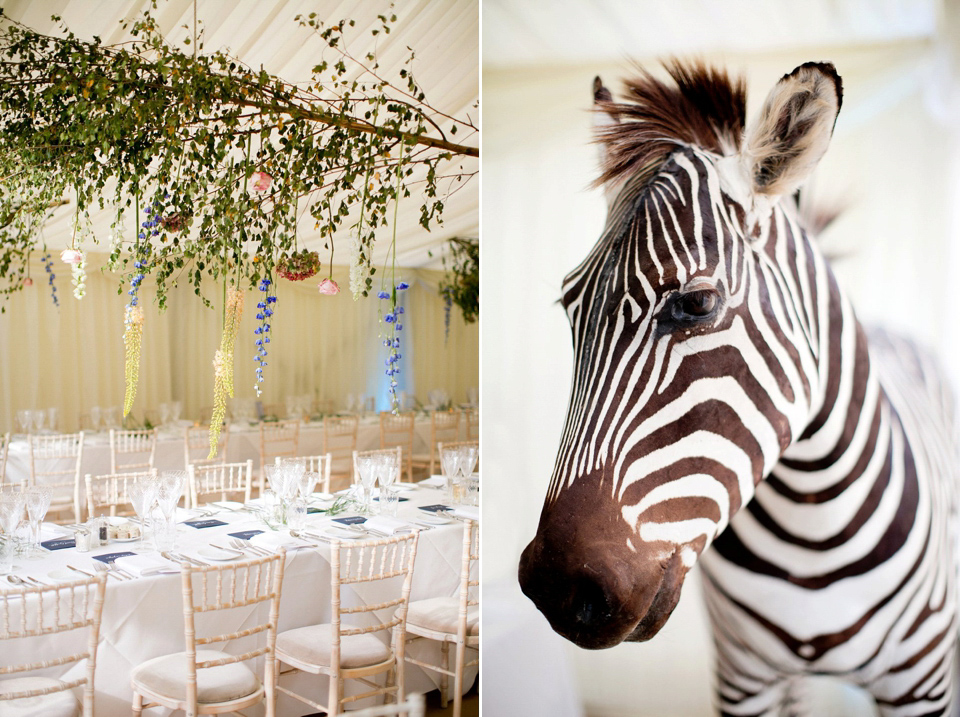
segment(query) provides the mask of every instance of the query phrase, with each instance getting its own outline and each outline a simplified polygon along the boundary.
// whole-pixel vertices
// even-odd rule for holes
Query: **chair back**
[[[229,494],[242,494],[244,503],[251,501],[252,489],[252,459],[245,462],[206,464],[208,465],[188,464],[189,489],[192,508],[196,508],[199,504],[219,500],[227,500]]]
[[[98,642],[105,592],[106,574],[99,574],[82,580],[51,586],[36,586],[13,588],[0,592],[0,645],[6,644],[10,647],[0,646],[0,680],[13,675],[86,661],[83,670],[71,670],[72,679],[44,680],[49,685],[3,694],[4,701],[53,694],[83,686],[82,713],[83,717],[94,717],[94,680]],[[87,630],[85,649],[73,651],[77,641],[54,639],[52,634]],[[41,649],[33,650],[26,647],[32,643],[42,644],[43,661],[15,663],[28,654],[41,654]],[[35,706],[36,714],[43,713],[43,704]]]
[[[480,437],[479,409],[471,409],[466,411],[465,410],[466,426],[466,439],[469,441],[479,441]]]
[[[356,450],[359,421],[358,416],[326,416],[323,421],[324,433],[323,452],[332,457],[331,474],[337,489],[344,487],[341,482],[349,483],[352,479],[352,452]]]
[[[209,426],[187,426],[184,431],[184,465],[206,465],[226,462],[227,449],[229,438],[229,425],[223,425],[218,439],[216,456],[212,459],[207,459],[210,452],[210,431]]]
[[[115,474],[121,472],[133,470],[148,470],[154,467],[157,433],[156,429],[130,430],[121,430],[111,429],[109,433],[111,453],[111,473]]]
[[[435,467],[440,455],[436,452],[437,443],[455,441],[459,439],[461,411],[449,410],[451,411],[431,411],[431,429],[429,475],[433,475],[437,472]]]
[[[296,460],[305,462],[305,471],[319,473],[319,478],[315,490],[321,491],[326,493],[330,493],[331,469],[332,459],[330,453],[325,455],[303,456],[298,456]],[[275,465],[280,465],[282,460],[279,456],[275,460]]]
[[[353,468],[352,479],[353,483],[359,483],[359,472],[357,466],[357,462],[358,458],[368,456],[395,456],[398,465],[402,470],[403,462],[403,452],[401,446],[397,446],[393,448],[376,449],[364,451],[353,451],[352,459],[353,461]]]
[[[5,469],[9,447],[10,438],[10,434],[9,432],[0,436],[0,487],[2,487],[5,482]]]
[[[85,475],[87,517],[91,518],[96,516],[102,509],[107,508],[111,517],[117,515],[118,508],[131,505],[129,490],[132,485],[142,478],[155,477],[157,473],[155,468],[144,471],[115,474],[110,474],[99,476]]]
[[[54,519],[58,522],[78,522],[82,519],[81,484],[81,467],[84,443],[84,431],[73,434],[31,435],[28,438],[29,451],[30,485],[41,485],[53,489],[53,496],[48,513],[58,514],[73,510],[73,516],[58,516]]]
[[[197,714],[197,671],[207,668],[263,658],[263,671],[260,690],[250,697],[258,701],[261,696],[270,703],[276,698],[275,648],[285,556],[283,549],[271,556],[246,561],[198,567],[185,563],[181,565],[186,654],[186,698],[188,714]],[[201,636],[197,636],[195,614],[254,607],[262,603],[269,603],[269,612],[266,621],[234,632]],[[236,655],[214,660],[197,660],[197,648],[216,643],[224,643],[254,636],[259,644],[260,636],[265,637],[264,644]],[[255,616],[263,613],[255,610],[248,614]]]
[[[336,668],[340,662],[341,639],[346,636],[381,632],[392,633],[393,658],[399,666],[403,666],[404,632],[414,565],[418,544],[419,530],[412,533],[376,540],[352,542],[333,541],[331,550],[332,610],[331,625],[332,650],[330,664]],[[343,586],[352,586],[392,580],[396,583],[388,594],[382,594],[379,602],[364,600],[351,600],[352,607],[347,607],[341,590]]]
[[[260,442],[260,466],[259,487],[260,495],[265,490],[265,467],[274,462],[276,457],[293,457],[297,455],[299,446],[299,436],[300,422],[296,420],[269,422],[260,422],[259,426]]]
[[[462,641],[466,640],[469,608],[479,606],[479,570],[480,546],[479,523],[469,520],[465,520],[463,546],[461,558],[461,565],[458,620],[458,639]]]
[[[380,449],[397,446],[402,446],[406,460],[401,470],[407,473],[407,481],[412,482],[412,461],[414,438],[415,414],[411,412],[396,415],[389,412],[380,412],[380,419]]]

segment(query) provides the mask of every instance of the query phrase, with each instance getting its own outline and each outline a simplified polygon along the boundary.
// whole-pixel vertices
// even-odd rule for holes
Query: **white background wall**
[[[652,641],[595,652],[581,651],[553,633],[516,587],[516,568],[521,550],[535,533],[565,414],[572,367],[570,335],[562,309],[556,303],[562,277],[582,259],[599,236],[606,210],[599,191],[586,189],[596,175],[595,147],[590,146],[591,79],[598,73],[616,93],[633,57],[649,67],[655,59],[645,53],[693,52],[747,75],[750,117],[779,77],[806,60],[832,60],[843,78],[845,94],[833,142],[809,189],[823,203],[843,202],[848,208],[822,239],[827,251],[845,257],[833,263],[841,283],[851,294],[860,317],[904,331],[937,350],[960,385],[954,291],[959,264],[957,234],[958,115],[952,74],[955,37],[937,2],[765,2],[763,23],[737,11],[746,5],[692,0],[676,3],[636,2],[556,2],[548,4],[485,0],[484,20],[482,236],[483,286],[482,362],[484,421],[484,659],[512,669],[484,672],[484,706],[498,715],[539,713],[515,707],[521,690],[531,688],[547,702],[568,673],[576,691],[564,709],[543,706],[542,714],[639,715],[712,715],[712,650],[695,574],[688,580],[680,606],[665,629]],[[867,709],[853,697],[833,694],[833,714],[862,714]],[[495,619],[523,625],[507,639],[496,633]],[[553,667],[549,681],[524,664]]]

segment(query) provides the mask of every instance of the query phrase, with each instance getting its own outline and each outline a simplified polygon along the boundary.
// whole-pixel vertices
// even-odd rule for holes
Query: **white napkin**
[[[281,547],[286,548],[288,551],[312,546],[292,536],[288,532],[276,531],[266,531],[252,537],[249,542],[254,545],[274,551]]]
[[[442,488],[446,486],[446,477],[442,475],[435,475],[423,480],[418,483],[418,486],[436,488]]]
[[[474,521],[480,521],[480,510],[479,506],[461,506],[456,508],[452,512],[452,514],[457,517],[464,518]]]
[[[68,535],[72,535],[71,531],[66,529],[61,526],[51,523],[45,523],[47,522],[41,524],[40,535],[40,542],[51,540],[64,537]]]
[[[149,554],[139,554],[136,555],[120,557],[115,560],[115,565],[120,568],[137,576],[146,576],[164,573],[180,573],[180,567],[175,563],[158,556]]]
[[[370,517],[363,523],[363,527],[390,535],[405,532],[410,532],[413,527],[409,522],[390,516],[379,515]]]

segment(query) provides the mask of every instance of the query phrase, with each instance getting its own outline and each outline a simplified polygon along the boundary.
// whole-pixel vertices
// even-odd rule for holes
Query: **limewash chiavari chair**
[[[81,484],[81,470],[84,442],[84,431],[73,434],[32,435],[28,436],[30,476],[28,485],[41,485],[53,489],[53,497],[47,514],[54,514],[56,522],[77,523],[82,519]],[[60,515],[72,510],[73,516]]]
[[[148,470],[154,468],[157,434],[156,429],[142,430],[121,430],[111,429],[109,433],[111,454],[111,474],[140,470]],[[136,458],[127,458],[131,456]]]
[[[478,441],[480,437],[479,411],[476,409],[471,409],[466,411],[465,410],[466,424],[466,439],[469,441]]]
[[[258,487],[261,496],[265,488],[266,466],[274,462],[275,457],[294,457],[298,454],[300,422],[296,420],[265,423],[261,421],[259,425],[260,449],[260,466]]]
[[[142,471],[96,476],[89,474],[85,476],[87,518],[96,517],[101,509],[108,508],[110,516],[117,516],[119,507],[131,506],[130,510],[123,512],[129,515],[132,511],[129,489],[134,483],[143,478],[156,477],[156,468]]]
[[[391,695],[399,702],[403,695],[404,628],[419,534],[415,532],[380,540],[346,543],[334,541],[331,548],[331,622],[288,630],[278,634],[276,648],[278,671],[277,690],[330,715],[341,714],[346,703],[372,696]],[[327,675],[329,679],[327,705],[319,704],[282,686],[278,678],[298,671]],[[392,580],[390,597],[379,603],[365,604],[361,601],[354,607],[346,607],[342,587]],[[368,690],[344,698],[344,680],[359,680]],[[380,685],[370,678],[385,673],[384,685]],[[376,632],[389,636],[389,646],[376,636]],[[284,664],[292,669],[283,671]]]
[[[340,489],[348,486],[352,479],[353,472],[352,463],[352,455],[357,446],[357,438],[359,422],[359,418],[355,416],[344,417],[326,416],[323,422],[324,437],[323,444],[323,452],[332,457],[331,475],[334,489]]]
[[[479,577],[475,566],[479,559],[479,525],[467,519],[464,523],[464,534],[459,593],[457,597],[437,597],[411,602],[407,612],[406,639],[408,643],[422,638],[441,642],[441,665],[428,663],[406,656],[406,662],[441,673],[441,704],[445,709],[448,701],[449,677],[454,677],[454,702],[453,717],[460,717],[461,711],[464,674],[464,668],[479,664],[480,620],[478,591]],[[466,662],[466,652],[468,648],[477,651],[477,659]],[[456,648],[455,663],[452,669],[449,663],[451,644]]]
[[[8,454],[10,439],[10,434],[9,432],[0,437],[0,487],[5,483],[5,468]]]
[[[407,473],[407,482],[412,482],[412,456],[413,452],[415,416],[413,412],[396,415],[388,412],[380,412],[380,449],[397,446],[402,447],[405,457],[405,462],[402,466],[402,472]]]
[[[457,441],[437,444],[437,453],[438,457],[442,455],[442,450],[452,448],[454,449],[466,446],[471,446],[477,448],[477,462],[474,468],[474,471],[479,471],[480,462],[479,453],[479,441],[475,440],[469,440],[465,441]]]
[[[359,457],[378,456],[390,456],[395,457],[398,466],[403,466],[403,452],[400,446],[390,448],[376,449],[364,451],[353,451],[353,464],[352,481],[354,484],[359,483],[359,472],[357,466],[357,461]]]
[[[223,425],[219,437],[216,456],[212,459],[208,459],[210,448],[210,441],[209,426],[187,426],[184,431],[184,467],[191,464],[198,465],[206,465],[226,462],[227,449],[229,438],[229,425]]]
[[[428,475],[433,475],[439,471],[435,470],[439,459],[439,454],[436,450],[437,444],[458,440],[461,415],[460,411],[450,410],[452,411],[431,411],[431,435],[429,443],[430,449],[430,456],[413,456],[414,467],[423,467],[428,469]]]
[[[305,471],[319,473],[318,483],[315,490],[326,493],[330,493],[331,469],[332,459],[330,453],[325,455],[305,456],[298,456],[296,460],[305,462]],[[280,465],[283,459],[278,456],[275,460],[275,465]]]
[[[51,586],[25,586],[0,592],[0,694],[0,713],[14,715],[77,715],[78,701],[73,689],[82,686],[81,714],[85,717],[94,717],[95,677],[97,649],[104,600],[106,573],[73,582]],[[87,630],[85,650],[57,655],[58,649],[49,647],[60,643],[51,641],[53,634]],[[77,677],[70,679],[57,679],[49,675],[49,668],[84,662],[83,671],[71,670]],[[46,659],[32,663],[8,664],[21,655],[40,653],[26,646],[42,641],[44,645],[42,653]],[[44,676],[26,676],[21,673],[44,670]],[[64,649],[74,649],[67,642]]]
[[[133,689],[133,715],[140,715],[143,709],[156,706],[185,711],[187,715],[230,713],[264,701],[265,716],[274,717],[276,713],[276,683],[275,650],[285,553],[282,549],[277,554],[255,560],[197,567],[182,563],[181,568],[186,651],[156,657],[135,667],[131,674]],[[265,622],[238,631],[201,637],[197,634],[195,618],[197,614],[254,607],[254,616],[262,603],[269,603],[269,614]],[[206,648],[210,644],[230,642],[254,636],[266,643],[237,655]],[[261,657],[264,661],[262,681],[245,662]]]
[[[191,506],[196,509],[199,504],[214,501],[226,501],[229,495],[242,494],[243,503],[251,501],[252,489],[252,459],[245,462],[233,463],[221,463],[205,465],[188,464],[189,487]]]

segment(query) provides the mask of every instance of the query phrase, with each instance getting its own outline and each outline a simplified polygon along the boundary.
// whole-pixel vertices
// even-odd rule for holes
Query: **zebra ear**
[[[760,115],[746,130],[743,143],[742,156],[753,193],[774,198],[793,193],[808,177],[827,149],[842,101],[842,82],[832,64],[810,62],[800,66],[780,80],[767,97]]]
[[[595,134],[599,135],[602,128],[619,123],[617,116],[610,111],[613,101],[612,94],[608,88],[604,86],[600,77],[596,76],[593,82],[593,123]],[[598,142],[599,152],[599,164],[601,168],[607,166],[607,147],[605,142]],[[608,183],[604,183],[604,192],[608,205],[612,200],[617,191]]]

